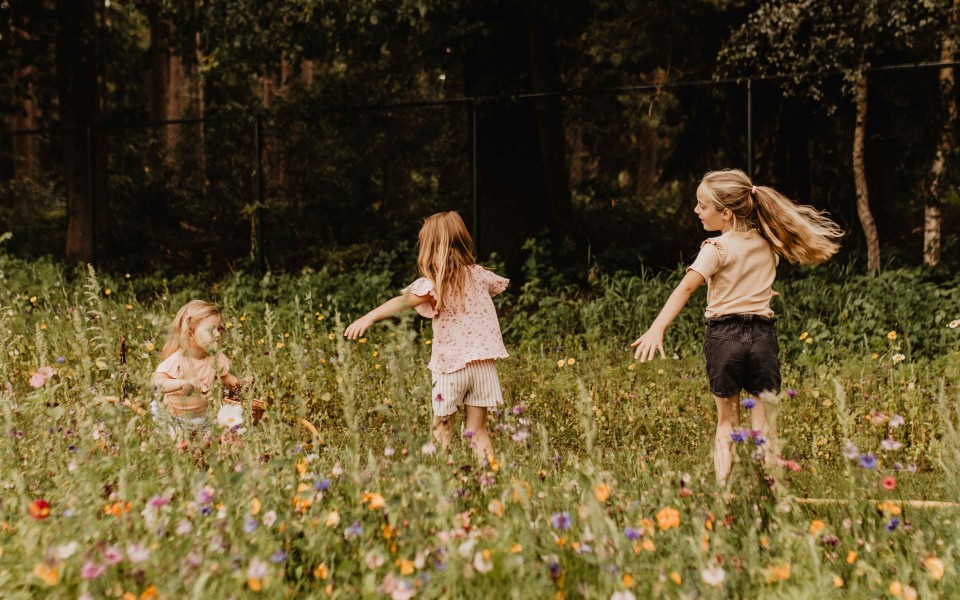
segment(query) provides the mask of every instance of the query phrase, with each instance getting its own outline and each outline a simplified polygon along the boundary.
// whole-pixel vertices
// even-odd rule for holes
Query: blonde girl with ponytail
[[[433,331],[432,353],[429,368],[432,374],[433,435],[445,451],[450,447],[455,416],[460,407],[464,406],[466,435],[478,460],[493,460],[493,450],[486,424],[487,410],[504,402],[494,359],[507,357],[492,297],[504,291],[510,281],[476,264],[473,255],[473,242],[458,212],[442,212],[425,219],[419,234],[418,268],[421,276],[397,296],[381,305],[354,322],[344,331],[348,339],[358,339],[375,323],[412,308],[424,317],[432,319]]]
[[[230,362],[219,349],[222,330],[220,310],[212,303],[200,300],[192,300],[179,309],[174,319],[161,354],[162,361],[153,374],[152,381],[155,388],[163,397],[162,406],[155,401],[151,406],[151,412],[171,437],[182,442],[204,436],[209,432],[209,421],[210,395],[215,381],[219,378],[230,390],[236,390],[244,383],[229,372]]]
[[[726,484],[732,465],[732,444],[749,436],[764,448],[765,458],[777,453],[775,422],[767,422],[765,406],[759,395],[765,392],[780,393],[781,381],[775,318],[769,303],[776,293],[772,289],[780,256],[795,264],[810,265],[823,263],[837,252],[843,232],[826,214],[810,206],[796,204],[772,188],[755,185],[743,171],[732,169],[706,173],[698,187],[695,211],[707,231],[720,231],[721,235],[704,240],[699,254],[650,327],[632,346],[636,348],[634,358],[642,362],[651,361],[658,352],[664,358],[663,334],[696,290],[706,283],[708,287],[704,349],[711,392],[716,402],[718,417],[714,448],[714,462],[717,480],[721,486]],[[738,430],[742,389],[749,395],[741,404],[751,410],[752,432]]]

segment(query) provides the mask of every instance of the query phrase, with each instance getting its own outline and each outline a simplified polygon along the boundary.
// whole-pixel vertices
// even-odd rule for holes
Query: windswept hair
[[[457,212],[451,211],[432,215],[425,220],[419,234],[418,268],[421,275],[433,282],[437,300],[436,309],[439,313],[445,306],[447,297],[456,299],[457,303],[462,303],[463,291],[467,274],[466,268],[475,264],[472,239],[463,221]]]
[[[734,228],[741,229],[756,228],[771,245],[775,252],[794,264],[809,265],[823,263],[840,249],[837,242],[845,233],[826,213],[808,205],[797,204],[770,187],[754,185],[748,176],[741,170],[730,169],[708,172],[703,178],[697,190],[698,198],[712,202],[719,210],[730,209],[734,216]]]
[[[220,312],[215,304],[201,300],[192,300],[184,305],[177,313],[170,328],[169,333],[161,354],[162,359],[166,359],[180,349],[186,347],[186,337],[188,333],[194,332],[198,324],[210,316],[220,316]]]

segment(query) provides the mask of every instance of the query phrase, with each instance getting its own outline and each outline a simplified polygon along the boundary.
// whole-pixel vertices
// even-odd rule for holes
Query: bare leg
[[[775,460],[779,453],[775,415],[775,411],[771,411],[762,400],[751,395],[755,400],[756,404],[752,411],[751,419],[753,429],[760,431],[767,441],[762,448],[764,462],[766,466],[775,466]],[[774,417],[768,419],[768,416]]]
[[[433,438],[440,446],[444,453],[448,452],[450,449],[456,413],[442,417],[436,416],[433,417]]]
[[[714,460],[717,482],[721,487],[725,486],[732,467],[732,448],[733,442],[730,435],[739,424],[739,395],[728,397],[715,397],[718,414],[718,420],[715,438],[714,455]]]
[[[465,424],[466,429],[473,432],[473,436],[471,439],[471,445],[478,461],[482,463],[486,459],[493,456],[493,449],[485,423],[487,414],[487,408],[470,406],[465,406],[466,421]]]

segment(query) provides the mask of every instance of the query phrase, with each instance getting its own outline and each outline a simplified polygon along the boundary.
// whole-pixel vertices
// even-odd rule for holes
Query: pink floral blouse
[[[462,306],[451,292],[446,292],[445,307],[439,314],[435,308],[436,298],[433,282],[426,278],[420,278],[402,291],[419,296],[430,295],[431,301],[416,306],[417,313],[433,320],[433,337],[432,353],[429,367],[432,372],[449,373],[465,368],[468,362],[509,357],[503,342],[495,307],[491,298],[504,291],[510,281],[478,265],[468,266],[469,276],[465,279]]]

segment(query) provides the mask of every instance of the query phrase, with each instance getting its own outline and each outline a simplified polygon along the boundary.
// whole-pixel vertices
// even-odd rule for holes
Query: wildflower
[[[152,352],[155,348],[155,345],[151,342],[147,342],[145,346],[145,347],[148,352]]]
[[[896,331],[890,331],[886,336],[888,340],[896,340],[898,336]]]
[[[560,368],[564,367],[566,363],[565,363],[564,359],[559,359],[557,363],[557,367]]]
[[[811,535],[815,536],[822,530],[826,527],[825,523],[820,520],[812,520],[810,526],[810,531]]]
[[[123,555],[121,551],[114,546],[109,546],[103,551],[103,555],[104,561],[107,565],[114,565],[120,563],[123,559]]]
[[[716,567],[701,569],[701,578],[704,583],[713,587],[719,587],[723,585],[725,578],[725,572],[722,567],[716,566]]]
[[[605,483],[601,483],[595,487],[593,491],[594,495],[598,502],[603,503],[609,498],[610,488]]]
[[[345,538],[349,539],[355,537],[362,535],[363,531],[361,524],[357,521],[354,521],[345,531]]]
[[[746,433],[742,430],[734,430],[729,434],[732,441],[738,443],[744,442],[747,438]]]
[[[680,574],[676,571],[672,571],[669,576],[670,580],[676,585],[681,585],[682,583],[682,578]]]
[[[276,511],[271,510],[264,514],[263,521],[264,525],[268,527],[272,527],[275,522],[277,518]]]
[[[874,469],[877,465],[877,460],[875,456],[871,453],[860,454],[859,464],[862,468],[869,469]]]
[[[888,532],[892,532],[897,529],[900,523],[899,519],[895,517],[892,517],[885,527]]]
[[[567,359],[566,364],[571,366],[576,363],[576,359],[572,357],[571,357]]]
[[[387,457],[394,456],[395,452],[394,448],[391,446],[386,446],[384,450],[384,455]]]
[[[680,526],[680,514],[677,509],[670,507],[665,507],[658,511],[655,516],[658,526],[661,531],[665,531]]]
[[[268,571],[268,567],[266,563],[256,558],[252,558],[248,566],[247,573],[247,583],[249,588],[254,591],[259,591],[262,587],[263,580],[266,578]]]
[[[893,428],[898,428],[905,423],[904,417],[898,414],[894,414],[891,418],[889,424]]]
[[[248,515],[244,519],[243,525],[243,529],[244,533],[249,534],[255,531],[258,525],[258,521],[253,517]]]
[[[754,408],[757,402],[751,397],[747,397],[741,401],[741,406],[749,410]]]
[[[328,569],[324,563],[319,564],[313,572],[314,577],[318,579],[326,580],[329,575]]]
[[[492,499],[488,505],[488,511],[493,514],[497,515],[498,517],[502,517],[504,510],[503,504],[500,500],[496,499]]]
[[[894,597],[898,597],[902,596],[903,592],[903,584],[899,581],[892,581],[888,588],[889,593]]]
[[[242,406],[235,404],[223,404],[220,408],[217,414],[217,421],[221,426],[229,428],[235,427],[241,425],[243,422],[243,411]]]
[[[641,537],[642,533],[640,530],[641,529],[628,527],[624,531],[624,535],[628,540],[635,541]]]
[[[250,502],[250,507],[249,511],[251,515],[255,516],[260,512],[262,505],[258,498],[254,497]]]
[[[437,448],[432,442],[428,442],[421,447],[421,453],[424,455],[435,455]]]
[[[529,438],[530,434],[528,429],[522,429],[517,431],[511,435],[511,439],[516,442],[522,442]]]
[[[833,579],[833,585],[837,588],[842,588],[844,584],[844,582],[842,578],[834,574]]]
[[[214,500],[215,490],[212,486],[206,485],[196,491],[195,502],[200,505],[204,505],[209,504]]]
[[[888,476],[883,478],[882,483],[883,488],[888,491],[893,491],[896,487],[896,479],[890,476]]]
[[[340,522],[340,516],[338,510],[331,510],[327,515],[325,522],[325,526],[328,528],[332,528],[337,526]]]
[[[57,546],[55,554],[59,560],[64,560],[68,559],[75,554],[76,550],[79,548],[79,544],[75,541],[71,541],[71,542]]]
[[[894,516],[900,515],[902,511],[900,507],[893,502],[889,501],[885,501],[877,505],[877,509],[881,511],[882,513]]]
[[[159,592],[155,586],[151,585],[143,591],[140,595],[140,600],[159,600],[160,596]]]
[[[551,523],[554,528],[563,531],[569,529],[571,525],[571,520],[568,512],[564,511],[565,512],[555,513],[551,518]]]
[[[42,563],[38,563],[34,568],[32,574],[38,578],[49,587],[56,586],[59,582],[59,577],[58,570],[54,567],[48,566]]]
[[[476,571],[483,574],[490,572],[493,568],[493,563],[491,559],[491,554],[489,550],[485,549],[474,554],[473,566]]]
[[[327,491],[331,485],[331,481],[328,477],[320,480],[315,484],[315,488],[319,491]]]
[[[858,447],[848,440],[844,442],[844,447],[842,453],[845,458],[852,460],[858,458],[860,453]]]
[[[385,499],[381,494],[377,493],[365,492],[362,498],[362,502],[366,504],[369,510],[377,510],[385,507]]]
[[[788,563],[784,565],[772,565],[765,570],[765,579],[766,583],[774,583],[786,580],[790,577],[791,567]]]
[[[892,362],[895,364],[899,363],[905,360],[905,356],[901,353],[895,353],[891,358]]]
[[[791,471],[795,472],[801,470],[801,465],[796,461],[782,458],[778,456],[777,461],[779,465]]]
[[[51,513],[51,508],[48,502],[43,499],[35,499],[28,507],[28,512],[29,516],[37,520],[42,520],[48,518]]]
[[[144,562],[149,558],[151,552],[149,548],[143,545],[134,543],[127,544],[126,552],[129,559],[133,564]]]
[[[797,393],[798,393],[797,390],[793,389],[788,389],[787,388],[786,393],[788,397],[792,398],[796,397]]]
[[[270,562],[275,564],[280,563],[285,561],[287,557],[287,553],[282,550],[278,550],[269,558]]]
[[[187,520],[183,519],[178,522],[175,529],[175,533],[179,536],[185,536],[191,533],[192,529],[192,524]]]
[[[476,433],[472,430],[467,429],[463,433],[463,437],[469,439],[471,439],[475,434]]]
[[[881,441],[881,448],[885,451],[889,452],[898,450],[901,447],[901,443],[899,441],[892,439],[888,438]]]
[[[806,331],[805,331],[799,336],[799,340],[803,341],[804,340],[808,337],[809,333]]]
[[[92,562],[86,562],[81,569],[81,577],[86,580],[93,580],[98,578],[106,572],[106,567]]]
[[[953,320],[949,323],[948,327],[954,329],[958,327],[960,327],[960,319],[956,319],[954,320]]]
[[[939,581],[943,578],[945,571],[945,566],[943,561],[939,558],[935,556],[928,556],[923,562],[922,566],[933,579]]]
[[[628,590],[614,592],[611,596],[609,600],[637,600],[632,592]]]

